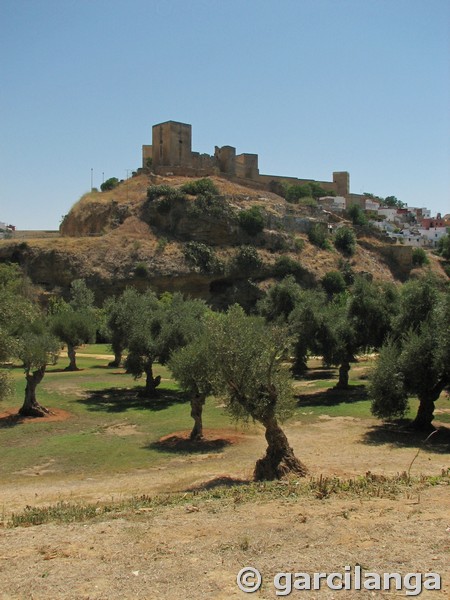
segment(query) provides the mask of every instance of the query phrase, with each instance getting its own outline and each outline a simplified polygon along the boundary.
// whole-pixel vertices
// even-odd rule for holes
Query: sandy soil
[[[366,570],[382,573],[436,572],[443,577],[442,591],[424,591],[420,598],[450,598],[450,495],[448,485],[437,485],[394,498],[359,499],[348,495],[320,500],[312,497],[247,503],[200,500],[197,505],[168,507],[138,512],[130,517],[93,523],[59,525],[51,524],[26,528],[0,529],[0,599],[104,599],[127,598],[214,599],[223,600],[247,597],[236,585],[236,574],[247,564],[258,568],[263,575],[263,587],[253,598],[276,598],[272,577],[277,571],[342,572],[345,566],[359,564]],[[90,478],[58,481],[36,465],[36,476],[18,475],[17,480],[2,487],[0,498],[6,514],[30,504],[36,505],[63,500],[107,500],[135,494],[185,490],[222,476],[250,479],[255,459],[263,453],[265,445],[261,430],[253,426],[244,434],[239,431],[208,431],[209,441],[230,439],[219,453],[177,455],[164,467],[117,475],[113,478]],[[348,477],[368,472],[389,475],[411,470],[411,475],[438,474],[450,466],[448,428],[440,430],[419,454],[407,435],[402,439],[369,420],[325,417],[313,425],[292,424],[286,431],[298,457],[305,462],[315,477],[321,474]],[[332,591],[322,587],[320,591],[293,591],[291,596],[301,595],[310,598],[405,598],[405,591],[378,592]],[[133,435],[132,431],[121,431],[119,435]],[[167,437],[162,443],[178,443]]]

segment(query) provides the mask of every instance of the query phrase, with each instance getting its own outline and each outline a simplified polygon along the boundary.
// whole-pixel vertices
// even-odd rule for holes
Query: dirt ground
[[[364,571],[407,573],[439,573],[442,578],[442,591],[423,591],[420,598],[450,598],[450,497],[448,484],[416,489],[398,496],[363,499],[346,494],[320,500],[314,497],[244,502],[201,500],[196,504],[169,506],[137,512],[134,516],[94,522],[60,525],[52,524],[23,528],[0,528],[0,599],[84,600],[137,599],[213,599],[224,600],[247,597],[236,585],[237,572],[246,565],[258,568],[264,578],[262,588],[252,597],[267,599],[277,597],[272,577],[278,572],[343,572],[345,566],[361,565]],[[2,486],[0,497],[4,518],[28,505],[43,505],[61,500],[108,501],[132,495],[182,491],[221,477],[250,479],[255,460],[264,453],[265,445],[261,429],[252,426],[249,430],[207,431],[212,453],[177,454],[162,467],[121,474],[110,478],[82,478],[71,480],[54,480],[43,464]],[[313,475],[352,477],[369,471],[378,475],[393,475],[410,470],[411,475],[428,474],[437,475],[450,467],[448,427],[441,429],[419,453],[407,434],[400,436],[370,420],[324,417],[319,422],[308,425],[293,424],[285,429],[298,457],[304,461]],[[405,598],[405,589],[396,591],[331,591],[323,583],[320,591],[292,591],[291,596],[314,598]],[[133,435],[133,431],[119,431],[110,434]],[[213,445],[228,440],[220,451]],[[175,443],[174,438],[166,439],[162,443]]]

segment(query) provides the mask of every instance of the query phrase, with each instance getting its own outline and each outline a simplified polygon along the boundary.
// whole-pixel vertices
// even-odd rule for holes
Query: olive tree
[[[55,312],[52,317],[51,322],[51,331],[57,338],[67,345],[67,352],[69,360],[69,364],[66,368],[67,371],[74,371],[78,370],[76,362],[76,350],[80,345],[94,341],[96,332],[97,324],[96,312],[93,306],[94,295],[92,291],[87,288],[84,280],[75,280],[71,286],[69,303],[62,301],[55,303]]]
[[[179,383],[181,388],[189,394],[191,410],[191,416],[194,421],[194,425],[189,438],[194,441],[199,441],[203,439],[203,409],[207,396],[212,393],[212,387],[210,375],[210,370],[207,365],[208,357],[208,353],[205,334],[190,344],[179,349],[171,355],[168,365],[174,377]]]
[[[431,309],[426,318],[415,328],[411,326],[405,333],[389,340],[382,348],[378,360],[371,376],[370,392],[372,399],[372,413],[379,418],[388,419],[404,416],[409,406],[408,397],[417,396],[419,403],[418,410],[412,425],[415,429],[426,431],[433,428],[432,423],[434,416],[435,403],[444,389],[450,385],[450,330],[448,325],[450,321],[450,295],[446,293],[438,296],[435,306]]]
[[[31,323],[20,339],[19,344],[18,357],[22,360],[25,373],[26,383],[25,396],[23,404],[18,413],[23,416],[42,417],[52,412],[43,406],[37,401],[36,394],[36,388],[41,382],[45,374],[47,364],[55,362],[59,352],[59,342],[57,338],[52,335],[42,321]]]
[[[263,425],[268,446],[264,457],[257,461],[253,477],[257,480],[269,480],[279,478],[291,472],[301,476],[306,475],[307,469],[296,457],[279,423],[291,415],[294,407],[293,387],[289,371],[283,363],[290,341],[286,328],[267,326],[263,318],[246,316],[242,308],[234,304],[225,314],[214,315],[207,319],[206,326],[205,352],[208,359],[208,369],[213,391],[218,396],[223,397],[229,412],[234,418],[246,421],[252,419]]]

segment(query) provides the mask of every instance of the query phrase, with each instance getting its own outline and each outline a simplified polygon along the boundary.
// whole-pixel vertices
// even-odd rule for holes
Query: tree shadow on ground
[[[422,432],[418,432],[410,428],[411,421],[405,420],[399,420],[394,422],[374,425],[365,433],[362,439],[362,443],[369,445],[381,445],[390,444],[397,447],[414,448],[419,448],[426,452],[441,453],[450,453],[450,428],[444,426],[440,426],[431,434]]]
[[[0,417],[0,429],[9,428],[11,428],[24,422],[25,420],[26,419],[19,414],[17,413],[14,414],[10,414]]]
[[[179,435],[172,435],[152,443],[145,447],[149,449],[177,454],[190,454],[195,453],[199,454],[208,453],[218,453],[226,447],[232,445],[231,441],[225,438],[209,439],[198,440],[194,441],[185,436]]]
[[[330,368],[316,368],[315,369],[306,371],[302,376],[298,378],[298,381],[305,380],[311,381],[314,380],[326,380],[336,378],[337,371],[329,369]]]
[[[228,476],[219,476],[207,481],[202,483],[198,485],[190,487],[185,490],[187,492],[199,492],[203,491],[212,490],[219,487],[236,487],[250,484],[253,480],[246,480],[235,478]]]
[[[156,411],[164,410],[175,404],[189,403],[189,401],[185,394],[178,390],[159,388],[157,398],[146,398],[142,394],[143,387],[137,387],[132,389],[116,388],[109,388],[87,392],[83,398],[73,401],[84,404],[92,411],[103,411],[113,413],[117,413],[124,412],[130,409],[138,409]]]
[[[366,400],[368,396],[366,386],[362,385],[352,385],[346,390],[330,388],[311,393],[304,393],[296,394],[297,404],[299,408],[321,406],[332,406],[344,403],[351,403]]]

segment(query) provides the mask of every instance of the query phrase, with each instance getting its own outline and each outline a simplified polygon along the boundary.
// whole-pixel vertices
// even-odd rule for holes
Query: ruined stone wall
[[[237,176],[246,179],[257,180],[259,176],[258,161],[258,155],[254,154],[244,153],[236,156],[235,163],[235,170]]]

